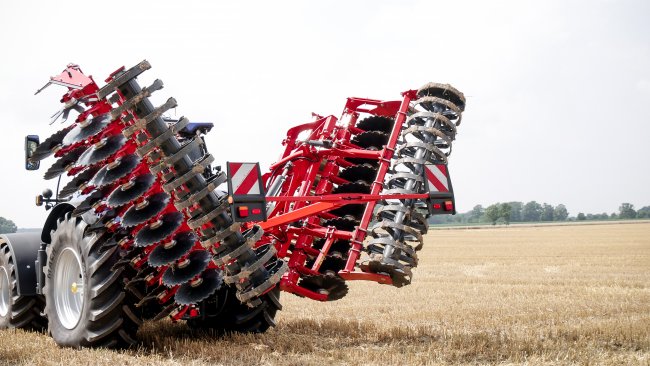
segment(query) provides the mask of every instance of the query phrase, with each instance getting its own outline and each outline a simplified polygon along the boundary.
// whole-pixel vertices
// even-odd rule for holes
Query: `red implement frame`
[[[324,117],[315,115],[318,120],[291,128],[283,142],[285,149],[279,161],[271,165],[270,170],[263,178],[267,188],[286,171],[280,193],[266,198],[275,205],[268,213],[269,220],[257,224],[265,230],[264,242],[274,242],[278,251],[278,256],[288,259],[289,271],[282,279],[281,286],[283,290],[314,299],[324,301],[328,299],[326,295],[306,289],[298,284],[301,278],[320,274],[319,269],[335,240],[346,240],[350,242],[350,248],[345,261],[345,267],[337,273],[343,280],[368,280],[386,284],[393,283],[388,275],[359,271],[357,266],[377,201],[388,199],[427,199],[427,194],[402,195],[398,194],[382,195],[383,182],[390,165],[401,130],[406,118],[410,102],[416,97],[416,91],[410,90],[402,93],[402,101],[385,101],[356,98],[348,98],[341,120],[333,116]],[[337,176],[338,170],[354,165],[345,158],[377,160],[377,173],[368,194],[347,193],[343,194],[332,194],[333,186],[348,183],[345,179]],[[389,117],[395,120],[387,142],[380,150],[366,150],[352,143],[352,137],[364,131],[354,126],[361,115]],[[351,231],[322,226],[320,221],[336,217],[331,211],[348,204],[366,204],[358,225]],[[324,242],[321,248],[313,248],[314,239],[320,239]],[[311,257],[312,264],[306,264]]]

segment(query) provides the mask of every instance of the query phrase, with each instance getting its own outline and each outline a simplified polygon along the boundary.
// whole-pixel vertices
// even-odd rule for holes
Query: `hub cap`
[[[0,267],[0,316],[6,316],[9,310],[10,298],[10,293],[9,280],[8,275],[4,267]]]
[[[82,268],[81,261],[77,253],[72,248],[65,248],[61,253],[55,269],[54,277],[55,293],[55,306],[58,317],[62,325],[68,329],[72,329],[79,323],[84,302],[84,278]]]

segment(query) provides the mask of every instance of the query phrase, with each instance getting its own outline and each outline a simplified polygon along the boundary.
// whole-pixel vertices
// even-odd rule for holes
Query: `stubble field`
[[[138,365],[151,364],[185,365],[214,364],[326,365],[349,364],[403,365],[452,364],[602,364],[607,365],[650,364],[650,222],[636,224],[544,227],[516,227],[473,230],[460,229],[430,231],[413,284],[401,289],[366,283],[352,283],[349,295],[342,300],[331,303],[317,303],[286,294],[281,298],[285,309],[279,314],[277,327],[262,335],[235,335],[222,337],[192,333],[181,323],[160,322],[145,325],[139,334],[141,343],[137,348],[125,351],[60,349],[44,334],[10,330],[0,331],[0,364]]]

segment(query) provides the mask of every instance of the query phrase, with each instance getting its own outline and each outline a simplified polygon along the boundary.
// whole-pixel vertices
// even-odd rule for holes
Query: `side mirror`
[[[38,170],[40,166],[40,161],[31,161],[31,158],[36,150],[40,143],[39,136],[37,135],[27,135],[25,138],[25,170]]]

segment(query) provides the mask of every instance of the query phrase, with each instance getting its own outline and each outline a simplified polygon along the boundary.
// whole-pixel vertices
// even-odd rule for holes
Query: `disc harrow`
[[[119,253],[119,259],[112,265],[124,286],[123,302],[140,320],[165,318],[186,319],[191,327],[212,327],[222,331],[263,331],[274,324],[281,290],[320,301],[336,301],[348,294],[348,280],[368,280],[400,287],[410,282],[427,227],[427,215],[453,212],[453,193],[432,193],[426,168],[431,165],[445,166],[466,103],[462,93],[445,84],[430,83],[417,90],[405,91],[400,100],[388,101],[349,97],[340,117],[315,115],[313,121],[288,129],[283,155],[261,178],[266,200],[265,221],[240,220],[233,205],[233,197],[218,189],[232,178],[212,165],[215,159],[208,151],[202,135],[187,118],[169,119],[164,114],[179,104],[172,97],[156,108],[148,98],[164,88],[160,79],[143,88],[136,79],[152,66],[145,60],[131,69],[121,68],[112,74],[101,88],[77,69],[83,84],[70,88],[61,100],[65,109],[58,114],[67,118],[71,109],[80,113],[72,124],[55,133],[39,145],[31,159],[41,160],[53,155],[57,160],[45,175],[46,180],[66,175],[71,177],[58,196],[72,199],[71,219],[86,221],[85,232],[96,236],[93,242],[99,253]]]

